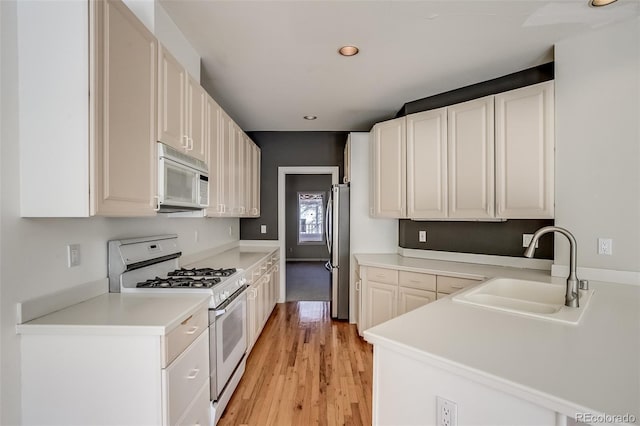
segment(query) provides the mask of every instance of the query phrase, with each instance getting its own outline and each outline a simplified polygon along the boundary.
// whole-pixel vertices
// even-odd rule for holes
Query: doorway
[[[324,266],[330,257],[325,234],[326,220],[326,208],[332,182],[330,174],[287,174],[285,183],[286,199],[286,247],[287,301],[330,301],[331,293],[331,274]]]
[[[324,217],[326,201],[331,185],[338,183],[338,167],[310,167],[278,167],[278,237],[280,248],[280,267],[283,272],[280,286],[281,302],[293,300],[330,300],[331,290],[330,273],[323,267],[328,258],[328,252],[324,235]],[[288,198],[293,200],[287,209],[287,192],[294,194]],[[287,245],[288,239],[296,243]],[[291,188],[287,191],[287,180]],[[302,282],[302,286],[295,285]]]

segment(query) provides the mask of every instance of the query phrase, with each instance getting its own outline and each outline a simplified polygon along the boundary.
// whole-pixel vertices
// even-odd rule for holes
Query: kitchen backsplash
[[[399,220],[399,246],[404,248],[480,254],[522,257],[524,250],[522,246],[522,234],[532,234],[541,227],[555,224],[553,220],[509,220],[502,222],[468,222]],[[539,241],[539,247],[535,253],[535,258],[542,259],[554,259],[554,253],[553,237],[548,235],[542,237]],[[418,238],[420,230],[427,230],[427,243],[420,243]]]

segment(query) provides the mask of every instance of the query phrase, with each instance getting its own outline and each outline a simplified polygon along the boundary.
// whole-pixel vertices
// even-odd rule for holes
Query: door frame
[[[280,297],[278,302],[282,303],[286,301],[286,175],[291,174],[328,175],[332,176],[332,186],[339,183],[339,166],[297,166],[295,167],[278,167],[278,239],[280,250]]]

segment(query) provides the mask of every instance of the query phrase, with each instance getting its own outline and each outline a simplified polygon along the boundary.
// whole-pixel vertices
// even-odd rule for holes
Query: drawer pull
[[[187,376],[185,377],[190,380],[191,380],[196,378],[200,370],[201,369],[195,369],[191,371],[191,373]]]
[[[183,321],[182,320],[181,324],[184,325],[190,321],[188,320],[191,320],[193,315],[191,315]]]
[[[199,328],[199,326],[195,326],[190,329],[190,330],[186,332],[186,334],[191,335],[195,334],[196,332]]]
[[[421,283],[421,281],[419,280],[410,280],[411,283]]]
[[[455,285],[451,285],[451,288],[456,289],[462,289],[466,287],[463,286]]]

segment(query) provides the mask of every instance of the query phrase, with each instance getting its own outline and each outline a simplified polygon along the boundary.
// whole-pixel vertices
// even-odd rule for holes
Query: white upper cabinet
[[[406,116],[407,164],[407,216],[411,218],[447,218],[447,108],[441,108],[434,110],[413,114]]]
[[[156,116],[157,40],[120,0],[106,0],[98,2],[17,2],[20,76],[20,200],[22,217],[142,216],[154,215],[156,188]],[[42,73],[42,63],[47,63],[45,79]]]
[[[554,218],[554,83],[551,81],[506,92],[495,96],[496,174],[496,216],[502,218]]]
[[[402,218],[406,216],[406,143],[405,136],[406,130],[405,117],[378,123],[373,128],[373,185],[372,189],[373,203],[371,215],[377,217]]]
[[[158,86],[158,140],[179,150],[186,151],[189,146],[186,123],[187,115],[187,98],[186,94],[188,77],[187,71],[168,51],[164,46],[160,45],[159,49]]]
[[[190,76],[187,80],[187,87],[186,91],[187,99],[187,135],[189,143],[188,147],[190,155],[203,161],[208,164],[207,124],[207,101],[208,95],[202,87]]]
[[[189,76],[186,70],[169,52],[162,44],[159,49],[158,112],[158,140],[184,153],[208,163],[208,148],[205,142],[206,122],[207,117],[205,112],[208,95],[196,80]]]
[[[494,122],[493,95],[448,107],[448,180],[449,218],[471,219],[494,218]]]
[[[94,164],[91,191],[91,215],[128,216],[155,215],[154,196],[156,192],[156,135],[155,131],[157,42],[155,38],[124,4],[118,1],[105,1],[95,4],[96,19],[95,56],[96,69],[95,88],[95,128],[93,150]]]

